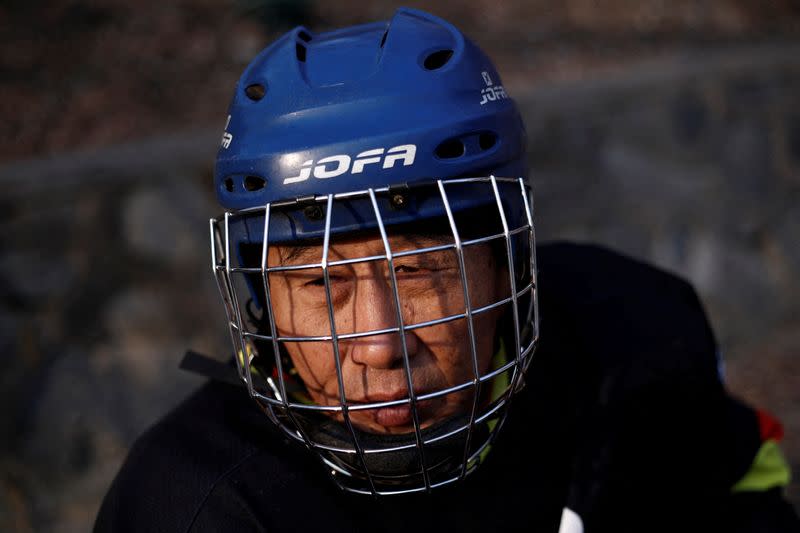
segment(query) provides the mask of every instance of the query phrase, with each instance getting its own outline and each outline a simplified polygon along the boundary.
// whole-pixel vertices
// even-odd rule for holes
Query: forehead
[[[381,255],[385,253],[384,243],[379,235],[371,235],[334,240],[330,243],[329,256],[348,259]],[[324,252],[322,243],[305,243],[303,244],[283,244],[271,246],[269,255],[270,263],[277,262],[284,264],[302,264],[319,262]],[[453,243],[453,235],[412,233],[407,234],[392,235],[388,236],[389,246],[393,253],[409,250],[433,247]]]

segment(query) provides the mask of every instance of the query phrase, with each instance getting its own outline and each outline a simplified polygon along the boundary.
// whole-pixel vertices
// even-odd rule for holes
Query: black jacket
[[[95,526],[95,532],[196,531],[405,531],[557,531],[563,506],[568,506],[582,516],[586,531],[799,531],[800,525],[778,490],[732,496],[730,488],[746,472],[761,442],[754,412],[728,397],[718,375],[715,341],[699,301],[689,285],[673,275],[597,247],[557,243],[538,248],[541,342],[528,374],[527,387],[514,402],[506,424],[485,463],[463,483],[426,495],[373,498],[340,493],[314,459],[275,431],[242,388],[219,382],[208,383],[137,440],[104,501]]]

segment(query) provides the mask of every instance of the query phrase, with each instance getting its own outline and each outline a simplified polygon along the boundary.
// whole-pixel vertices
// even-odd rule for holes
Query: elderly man
[[[775,443],[780,426],[728,398],[718,377],[715,341],[691,286],[667,273],[596,247],[561,244],[536,247],[522,121],[490,60],[451,24],[418,10],[400,9],[391,21],[318,34],[299,27],[265,49],[246,69],[236,89],[217,159],[214,187],[226,214],[211,220],[212,266],[222,294],[235,354],[231,366],[216,367],[194,354],[185,363],[214,379],[140,439],[107,496],[97,522],[97,531],[335,531],[522,530],[526,531],[791,530],[797,520],[779,494],[788,472]]]

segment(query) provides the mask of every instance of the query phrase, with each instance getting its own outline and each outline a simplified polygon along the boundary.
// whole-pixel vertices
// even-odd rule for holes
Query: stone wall
[[[528,2],[499,10],[481,2],[478,11],[440,13],[462,24],[499,62],[510,93],[518,100],[527,121],[539,240],[572,239],[599,242],[680,273],[695,282],[726,354],[728,381],[733,392],[774,411],[786,423],[786,446],[796,477],[800,475],[800,142],[800,46],[790,5],[776,2],[759,14],[749,13],[746,2],[693,3],[680,1],[658,12],[657,2],[643,2],[651,11],[617,10],[609,18],[592,10],[593,3],[574,0],[556,3]],[[28,127],[25,140],[0,153],[7,160],[0,170],[0,345],[7,357],[0,359],[0,531],[87,531],[102,497],[133,439],[202,381],[177,370],[177,363],[187,347],[222,357],[229,351],[222,310],[209,268],[207,219],[218,212],[211,191],[210,169],[217,142],[224,104],[218,101],[235,79],[243,59],[217,48],[231,28],[240,28],[235,47],[243,57],[270,33],[250,20],[226,19],[213,25],[213,3],[177,4],[184,23],[155,25],[152,33],[163,37],[173,27],[206,29],[186,54],[199,54],[189,80],[200,80],[206,67],[211,84],[198,92],[204,104],[167,99],[185,121],[146,118],[167,111],[156,95],[149,100],[126,94],[132,102],[108,128],[88,119],[95,104],[114,117],[113,97],[126,83],[103,85],[101,54],[79,76],[41,74],[29,100],[14,100],[26,79],[1,84],[4,115],[54,96],[36,92],[66,76],[75,82],[71,95],[93,86],[95,97],[56,121]],[[329,13],[324,3],[305,2],[305,16],[332,25],[388,16],[392,2],[375,2],[370,11]],[[106,3],[113,25],[103,33],[142,31],[143,17],[120,4]],[[162,62],[143,79],[159,80],[170,68]],[[789,494],[800,509],[800,488],[794,484]],[[147,62],[124,63],[133,71],[149,68]],[[6,122],[0,133],[18,141]],[[167,82],[154,94],[175,89]],[[94,133],[81,138],[80,126]],[[664,13],[684,13],[682,20]],[[66,41],[80,42],[75,32]]]
[[[2,228],[0,332],[4,353],[15,355],[1,359],[3,416],[0,421],[2,475],[0,487],[0,531],[88,531],[101,498],[133,439],[202,380],[179,371],[176,364],[188,347],[221,355],[228,353],[223,316],[211,275],[207,233],[208,219],[216,210],[210,191],[209,164],[219,135],[215,133],[176,140],[161,139],[97,153],[5,167],[0,180],[8,194],[2,197]]]

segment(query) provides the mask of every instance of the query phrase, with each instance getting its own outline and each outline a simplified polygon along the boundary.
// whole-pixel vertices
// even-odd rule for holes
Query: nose
[[[390,282],[382,276],[372,276],[367,279],[361,279],[357,286],[354,302],[354,331],[359,332],[380,330],[398,327],[398,315],[395,302],[395,294]],[[414,356],[419,348],[419,340],[413,330],[404,333],[396,332],[379,334],[351,339],[350,353],[354,362],[377,369],[389,369],[403,365],[403,340],[405,336],[405,348],[410,358]]]

